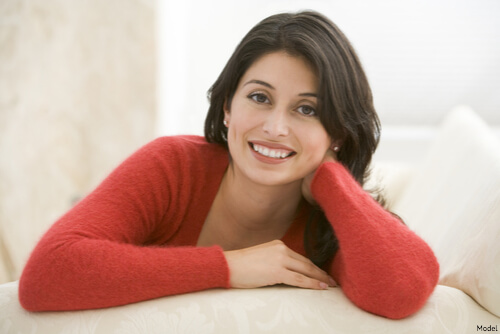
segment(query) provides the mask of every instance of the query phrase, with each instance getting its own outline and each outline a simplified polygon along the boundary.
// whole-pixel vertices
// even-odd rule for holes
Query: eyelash
[[[306,117],[312,117],[316,116],[316,111],[314,107],[307,105],[300,105],[296,110],[302,115]],[[269,102],[269,98],[263,93],[259,92],[256,92],[249,95],[248,94],[248,98],[257,103],[260,104]],[[300,111],[300,110],[306,108],[310,110],[310,113],[305,113]],[[265,101],[259,101],[258,98],[265,98]]]
[[[312,117],[316,116],[316,110],[312,107],[308,105],[303,105],[296,109],[298,109],[305,108],[310,109],[311,113],[307,114],[304,113],[299,111],[299,113],[301,113],[303,115],[307,117]]]
[[[260,104],[261,103],[265,103],[267,102],[258,101],[257,98],[259,98],[263,97],[267,100],[265,101],[269,101],[268,97],[264,94],[259,92],[256,92],[249,95],[248,98],[252,99],[253,101]]]

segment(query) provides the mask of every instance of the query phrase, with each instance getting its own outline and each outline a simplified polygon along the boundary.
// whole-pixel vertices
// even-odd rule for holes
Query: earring
[[[334,146],[336,147],[333,147],[333,151],[336,152],[338,152],[340,148],[338,146]]]
[[[228,123],[225,119],[223,122],[224,126],[228,127]]]

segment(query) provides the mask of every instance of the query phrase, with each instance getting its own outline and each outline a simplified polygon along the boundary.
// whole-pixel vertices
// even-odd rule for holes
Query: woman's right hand
[[[253,288],[278,284],[284,284],[303,288],[316,289],[326,289],[330,286],[336,286],[336,284],[327,273],[316,266],[307,258],[293,251],[289,248],[280,240],[275,240],[266,243],[243,249],[228,251],[224,252],[229,267],[230,275],[230,284],[232,288]]]

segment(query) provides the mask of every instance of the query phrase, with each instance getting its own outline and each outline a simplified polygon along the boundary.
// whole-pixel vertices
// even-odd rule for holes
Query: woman
[[[346,38],[333,23],[318,13],[303,12],[296,14],[279,14],[263,20],[245,36],[210,91],[211,103],[205,126],[205,138],[194,136],[162,137],[143,147],[124,162],[90,194],[65,215],[46,233],[33,252],[20,280],[19,295],[22,306],[31,311],[89,309],[115,306],[165,296],[219,287],[248,288],[279,284],[315,289],[325,289],[338,283],[349,298],[364,310],[390,318],[401,318],[416,312],[425,302],[437,283],[439,266],[430,248],[393,215],[386,211],[361,188],[378,141],[379,122],[373,107],[371,92],[358,58]]]

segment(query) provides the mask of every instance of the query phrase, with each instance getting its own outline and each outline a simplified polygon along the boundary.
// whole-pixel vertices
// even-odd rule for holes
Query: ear
[[[231,116],[227,101],[227,98],[224,102],[223,108],[224,114],[224,121],[228,123],[229,125],[230,121]]]
[[[343,140],[337,139],[333,139],[331,143],[331,144],[330,148],[335,152],[339,152],[343,143]]]

